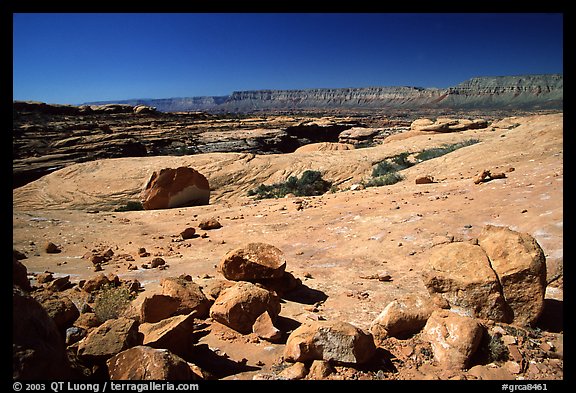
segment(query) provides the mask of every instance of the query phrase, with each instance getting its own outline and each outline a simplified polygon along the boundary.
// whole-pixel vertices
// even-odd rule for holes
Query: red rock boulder
[[[108,371],[111,379],[116,380],[193,380],[198,378],[192,371],[187,362],[178,356],[165,349],[157,349],[146,346],[136,346],[119,353],[107,360]]]
[[[171,168],[165,168],[153,173],[146,185],[141,195],[142,206],[146,210],[162,209],[200,205],[209,205],[210,191],[209,183],[205,176],[192,168],[186,167],[179,167],[175,169]]]

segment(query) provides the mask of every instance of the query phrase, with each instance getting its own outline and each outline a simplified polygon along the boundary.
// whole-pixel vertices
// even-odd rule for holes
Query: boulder
[[[546,288],[546,259],[543,251],[537,242],[530,234],[517,232],[505,227],[486,225],[478,238],[478,243],[487,255],[490,261],[492,268],[496,273],[499,279],[505,299],[513,314],[513,323],[523,325],[533,325],[538,319],[544,308],[544,300]]]
[[[274,322],[280,312],[281,308],[279,297],[274,293],[249,282],[240,281],[231,287],[222,290],[212,306],[210,310],[210,317],[216,321],[225,325],[243,334],[248,334],[252,332],[252,327],[259,316],[267,311]]]
[[[25,291],[30,291],[31,287],[30,282],[27,276],[27,269],[25,265],[20,262],[16,256],[13,256],[13,284],[19,287]]]
[[[56,324],[39,302],[24,292],[21,288],[13,286],[12,331],[12,346],[13,350],[12,363],[14,380],[62,380],[71,377],[71,370],[67,359],[64,341]]]
[[[110,281],[107,276],[102,273],[99,274],[85,281],[82,287],[82,289],[86,292],[91,293],[97,291],[101,289],[105,286],[110,284]]]
[[[177,299],[179,303],[176,309],[172,315],[179,315],[188,314],[192,312],[196,312],[196,318],[202,319],[208,316],[211,303],[201,289],[199,285],[190,279],[182,277],[169,277],[161,280],[162,294],[173,298]]]
[[[178,356],[165,349],[156,349],[146,346],[136,346],[119,353],[107,360],[108,374],[111,380],[191,380],[198,379],[191,369],[187,362]]]
[[[511,322],[512,315],[508,306],[505,301],[497,275],[490,266],[490,261],[480,246],[467,242],[455,242],[436,245],[431,249],[428,259],[428,269],[424,271],[423,276],[424,283],[432,298],[440,305],[448,304],[450,308],[463,314],[479,318],[484,318],[502,322]]]
[[[179,167],[175,169],[171,168],[165,168],[152,174],[141,195],[142,206],[145,210],[162,209],[200,205],[209,205],[210,191],[209,183],[205,176],[192,168],[186,167]]]
[[[307,379],[320,380],[324,379],[334,372],[334,370],[328,361],[322,360],[314,360],[310,366],[309,371],[307,375]]]
[[[82,358],[89,360],[96,361],[105,360],[124,350],[134,346],[142,344],[142,336],[138,331],[138,323],[134,320],[122,317],[115,319],[109,319],[90,332],[86,338],[79,343],[78,350],[78,355]]]
[[[53,292],[49,290],[41,290],[39,291],[34,291],[32,295],[44,308],[56,324],[60,332],[64,333],[67,328],[71,327],[80,315],[79,311],[75,304],[65,295]]]
[[[315,321],[315,322],[303,324],[292,332],[287,340],[284,352],[284,359],[293,362],[305,362],[315,360],[323,360],[337,363],[350,364],[363,364],[372,358],[376,351],[376,347],[372,335],[360,329],[349,323],[340,321]]]
[[[143,337],[142,344],[151,347],[161,349],[166,349],[173,353],[183,357],[187,357],[196,338],[194,334],[194,322],[195,312],[185,315],[179,315],[164,319],[155,323],[142,323],[139,327],[139,331]]]
[[[205,219],[200,222],[198,226],[199,226],[199,228],[203,230],[207,230],[218,229],[222,227],[221,223],[215,218],[211,218]]]
[[[308,372],[305,363],[297,362],[283,369],[278,375],[281,379],[292,380],[299,380],[305,378]]]
[[[375,341],[379,342],[388,337],[404,338],[417,333],[424,327],[429,317],[436,308],[431,299],[417,294],[409,294],[401,298],[396,299],[389,303],[380,314],[371,324],[370,331],[374,337]]]
[[[432,248],[428,258],[429,269],[423,273],[424,283],[432,297],[440,304],[445,303],[452,309],[471,316],[521,325],[534,325],[543,311],[546,286],[546,263],[545,254],[535,239],[528,234],[516,232],[508,228],[489,225],[483,228],[476,245],[469,242],[457,242],[437,245]]]
[[[44,249],[46,253],[60,253],[61,251],[60,247],[54,243],[52,242],[48,242],[44,245]]]
[[[158,322],[173,315],[174,315],[180,304],[179,300],[173,297],[160,294],[152,294],[145,297],[142,302],[140,308],[140,323],[153,323]]]
[[[435,360],[439,363],[440,367],[448,369],[463,369],[468,366],[471,357],[479,346],[483,335],[483,328],[479,322],[473,318],[459,315],[453,312],[446,310],[437,310],[432,313],[423,330],[424,338],[430,342]]]
[[[255,333],[258,337],[270,342],[279,342],[282,336],[282,332],[274,326],[272,318],[269,313],[265,311],[256,319],[252,327],[253,333]]]
[[[258,281],[262,279],[279,278],[284,275],[286,264],[286,260],[282,251],[274,246],[264,243],[250,243],[245,246],[230,251],[221,259],[218,269],[227,279],[232,280]]]
[[[195,232],[196,232],[194,228],[190,227],[186,227],[180,234],[181,238],[184,240],[190,239],[194,238]]]

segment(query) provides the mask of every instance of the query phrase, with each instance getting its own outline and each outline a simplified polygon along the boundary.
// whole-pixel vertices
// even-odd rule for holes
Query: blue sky
[[[563,73],[563,15],[558,13],[460,13],[397,14],[393,13],[276,13],[132,13],[14,13],[13,18],[13,99],[42,101],[49,103],[78,104],[89,101],[217,95],[226,95],[238,90],[384,86],[450,87],[475,76],[489,76],[552,73]]]

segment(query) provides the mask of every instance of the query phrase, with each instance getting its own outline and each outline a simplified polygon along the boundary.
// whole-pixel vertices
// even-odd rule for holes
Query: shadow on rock
[[[319,290],[313,289],[303,284],[297,288],[287,293],[282,296],[283,299],[299,303],[306,304],[313,304],[325,301],[328,297],[325,293]]]
[[[260,370],[260,368],[252,366],[249,366],[242,362],[238,362],[231,360],[228,358],[217,354],[209,348],[207,344],[201,344],[194,347],[194,354],[191,360],[192,362],[210,375],[210,379],[220,379],[232,375],[244,372],[251,371]]]
[[[540,316],[536,325],[540,329],[551,332],[558,333],[563,331],[563,301],[552,299],[545,299],[543,312]]]

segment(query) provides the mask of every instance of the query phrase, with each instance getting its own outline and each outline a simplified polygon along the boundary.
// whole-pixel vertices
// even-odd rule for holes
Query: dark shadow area
[[[210,379],[219,379],[242,372],[260,370],[260,367],[249,366],[244,363],[231,360],[228,358],[218,355],[211,350],[207,344],[202,344],[194,346],[193,354],[189,360],[196,365],[210,374]]]
[[[556,333],[563,332],[563,301],[552,299],[545,299],[544,303],[544,307],[543,311],[536,324],[536,327],[546,331]]]
[[[394,373],[398,372],[396,367],[392,361],[395,357],[392,353],[385,349],[380,347],[378,347],[373,357],[367,362],[363,364],[353,366],[360,371],[366,371],[377,372],[380,370],[389,373],[389,372]]]
[[[274,326],[282,332],[282,336],[280,340],[275,343],[281,344],[285,344],[290,334],[301,325],[301,323],[291,318],[284,317],[279,315],[275,321]]]
[[[312,305],[316,303],[325,301],[328,297],[325,293],[319,290],[313,289],[303,284],[297,288],[287,293],[282,296],[283,299],[299,303]]]

